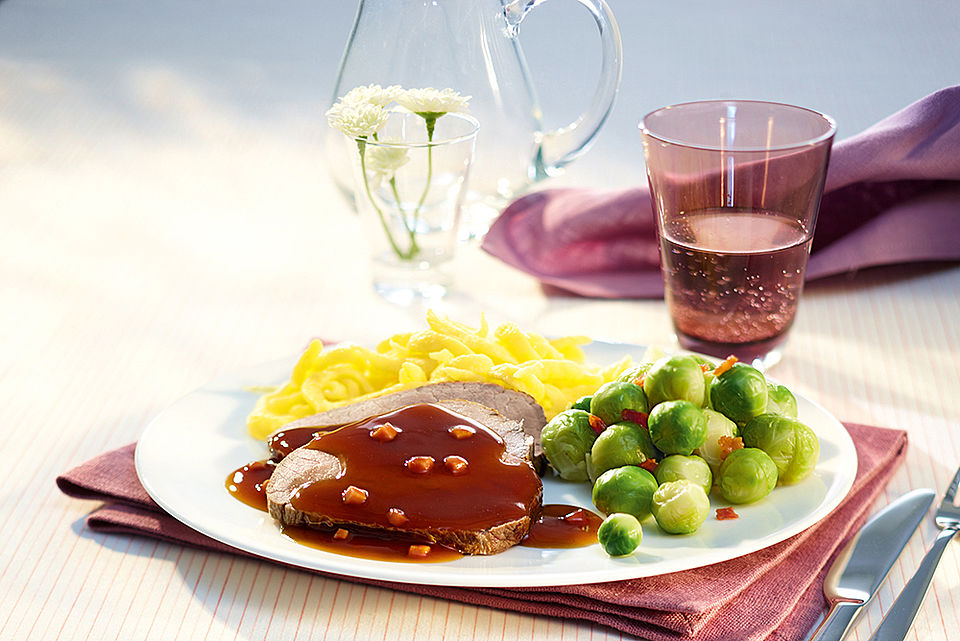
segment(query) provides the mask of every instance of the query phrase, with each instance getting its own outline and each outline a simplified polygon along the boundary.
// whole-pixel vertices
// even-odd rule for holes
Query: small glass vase
[[[390,111],[387,122],[375,135],[362,138],[349,138],[348,153],[353,171],[354,194],[371,255],[373,284],[378,294],[392,303],[408,305],[423,299],[435,299],[444,296],[453,284],[451,265],[458,243],[458,228],[479,126],[476,119],[461,113],[447,113],[436,119],[430,128],[423,116],[398,108]]]

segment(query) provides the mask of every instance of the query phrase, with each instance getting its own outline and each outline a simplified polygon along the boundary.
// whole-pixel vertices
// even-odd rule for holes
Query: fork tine
[[[960,469],[959,467],[951,483],[944,496],[943,503],[944,505],[948,504],[952,505],[954,503],[957,491],[960,484]]]

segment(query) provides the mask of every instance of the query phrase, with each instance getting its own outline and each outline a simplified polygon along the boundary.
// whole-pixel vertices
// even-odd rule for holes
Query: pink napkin
[[[874,266],[919,262],[960,260],[960,84],[931,94],[853,137],[834,144],[807,274],[809,280]],[[663,296],[656,226],[646,185],[629,190],[614,192],[570,188],[547,190],[526,195],[508,206],[492,226],[482,245],[487,252],[549,284],[583,296],[607,298],[653,298]]]
[[[336,578],[444,599],[526,613],[588,621],[656,641],[695,639],[705,641],[802,640],[826,607],[822,591],[823,576],[834,553],[865,521],[871,507],[905,455],[907,435],[902,431],[846,423],[857,450],[859,466],[853,488],[840,506],[824,520],[790,539],[750,555],[706,567],[654,577],[608,583],[544,588],[465,588],[393,583],[345,577]],[[58,487],[69,496],[106,502],[87,517],[88,528],[100,532],[143,535],[214,551],[248,555],[192,530],[162,511],[149,497],[137,479],[134,464],[135,443],[96,457],[57,478]]]

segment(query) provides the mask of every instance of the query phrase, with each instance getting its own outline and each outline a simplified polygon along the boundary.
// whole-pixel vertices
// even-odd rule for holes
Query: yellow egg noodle
[[[600,385],[615,378],[632,363],[629,356],[605,367],[587,363],[581,347],[591,341],[584,336],[571,336],[549,339],[535,333],[524,332],[512,323],[504,323],[491,332],[484,316],[478,329],[442,317],[429,310],[426,316],[428,330],[392,335],[372,349],[347,342],[326,346],[314,339],[300,357],[287,382],[260,397],[248,420],[248,429],[253,438],[264,439],[288,422],[341,405],[432,382],[459,381],[491,382],[529,394],[543,407],[548,419],[565,409],[580,396],[590,394]]]

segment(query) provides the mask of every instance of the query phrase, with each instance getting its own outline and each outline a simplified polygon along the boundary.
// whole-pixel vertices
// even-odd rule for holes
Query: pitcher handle
[[[611,10],[604,0],[577,0],[594,16],[601,39],[601,73],[597,89],[587,110],[574,121],[566,126],[543,133],[536,162],[537,179],[552,175],[588,149],[598,131],[609,115],[619,88],[622,71],[622,47],[619,28]],[[520,23],[530,10],[548,0],[514,0],[504,2],[505,17],[515,37]]]

